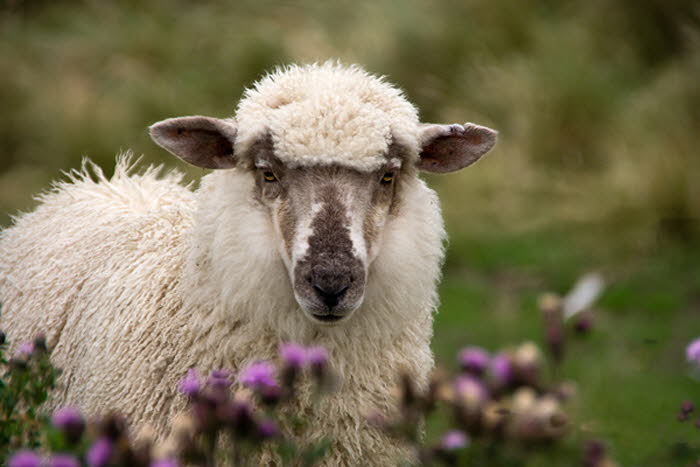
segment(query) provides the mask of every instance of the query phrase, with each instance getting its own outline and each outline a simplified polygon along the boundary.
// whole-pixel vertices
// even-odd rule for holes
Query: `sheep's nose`
[[[346,286],[340,289],[335,288],[333,289],[325,289],[319,286],[315,285],[313,287],[316,292],[326,306],[330,309],[334,308],[339,302],[345,294],[349,287],[350,286]]]
[[[330,309],[335,308],[348,290],[352,281],[352,277],[349,270],[338,270],[327,268],[314,267],[312,271],[309,282],[310,282],[314,290],[323,303]]]

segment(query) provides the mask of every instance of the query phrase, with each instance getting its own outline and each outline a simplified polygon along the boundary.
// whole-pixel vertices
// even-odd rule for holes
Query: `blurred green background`
[[[577,381],[579,392],[573,433],[563,445],[528,457],[527,465],[578,465],[581,440],[603,438],[621,465],[678,465],[678,459],[700,455],[700,431],[675,422],[675,411],[684,397],[700,402],[700,382],[689,379],[682,350],[700,331],[700,4],[695,0],[535,1],[483,0],[284,2],[252,1],[2,1],[0,18],[0,225],[10,224],[10,214],[33,207],[32,195],[88,156],[110,172],[117,152],[131,149],[147,162],[164,162],[197,179],[203,172],[185,167],[149,141],[145,128],[152,122],[171,116],[197,114],[231,116],[243,89],[276,65],[338,58],[345,62],[356,62],[398,84],[420,109],[424,122],[478,122],[500,130],[500,143],[487,159],[462,173],[428,179],[441,195],[451,239],[434,346],[438,358],[450,367],[456,350],[468,343],[492,349],[530,339],[541,341],[542,325],[535,297],[543,291],[565,292],[582,272],[600,271],[610,283],[596,309],[596,325],[591,336],[571,341],[561,376]]]

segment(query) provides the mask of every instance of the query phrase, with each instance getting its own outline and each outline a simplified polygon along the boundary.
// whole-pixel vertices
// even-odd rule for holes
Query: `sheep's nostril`
[[[349,288],[349,285],[341,288],[333,287],[322,287],[315,285],[312,286],[325,305],[331,309],[336,306],[345,294]]]

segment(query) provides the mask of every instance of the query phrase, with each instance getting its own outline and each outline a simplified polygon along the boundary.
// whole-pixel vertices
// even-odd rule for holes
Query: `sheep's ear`
[[[152,125],[149,129],[151,138],[157,144],[181,159],[195,166],[211,169],[222,169],[231,168],[237,165],[233,147],[237,131],[235,121],[199,116],[190,116],[163,120]]]
[[[474,163],[490,150],[496,144],[497,132],[489,128],[469,123],[463,125],[455,124],[454,125],[422,124],[420,128],[419,140],[421,145],[420,152],[420,157],[417,165],[420,170],[435,173],[447,173],[462,169]]]

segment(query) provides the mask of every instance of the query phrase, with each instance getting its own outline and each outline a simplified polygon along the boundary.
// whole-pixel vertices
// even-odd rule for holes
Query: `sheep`
[[[168,119],[150,126],[152,140],[189,164],[211,170],[196,190],[182,183],[182,173],[151,167],[139,173],[130,157],[119,157],[111,180],[89,162],[39,197],[36,210],[20,215],[0,235],[0,301],[4,306],[0,324],[17,342],[44,331],[55,363],[64,370],[49,407],[74,405],[93,415],[114,408],[127,416],[135,430],[148,424],[163,436],[172,417],[185,407],[185,398],[177,393],[177,383],[192,366],[204,372],[222,368],[237,370],[256,360],[274,358],[281,342],[325,346],[339,381],[336,393],[318,402],[302,391],[291,409],[310,415],[310,422],[300,439],[311,440],[328,436],[334,441],[323,465],[393,465],[406,451],[364,420],[368,412],[390,412],[395,406],[394,384],[400,371],[409,372],[423,388],[434,364],[430,344],[446,236],[437,195],[418,177],[418,172],[449,173],[471,165],[494,146],[497,132],[475,124],[440,125],[419,123],[417,110],[398,88],[356,66],[328,63],[278,68],[246,90],[234,117],[223,119],[197,116]]]

